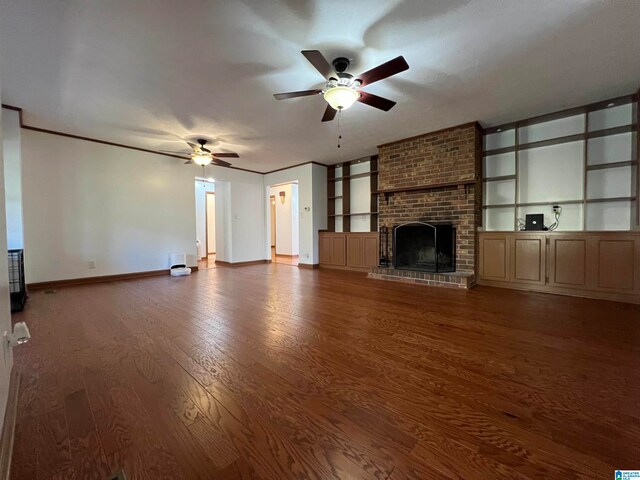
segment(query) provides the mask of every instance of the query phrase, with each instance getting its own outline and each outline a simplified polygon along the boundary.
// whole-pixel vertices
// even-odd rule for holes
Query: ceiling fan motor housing
[[[349,67],[350,63],[349,59],[348,59],[344,57],[339,57],[335,59],[334,59],[332,63],[332,65],[335,70],[338,74],[344,73],[347,69]]]

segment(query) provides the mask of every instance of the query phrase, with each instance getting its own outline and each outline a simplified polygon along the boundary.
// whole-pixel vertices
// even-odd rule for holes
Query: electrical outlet
[[[95,260],[91,260],[87,262],[88,269],[94,269],[96,268],[96,264]]]
[[[558,205],[553,205],[552,207],[552,211],[555,213],[559,211],[560,210],[560,206]]]

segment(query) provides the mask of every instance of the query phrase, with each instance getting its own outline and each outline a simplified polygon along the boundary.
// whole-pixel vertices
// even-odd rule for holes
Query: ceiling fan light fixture
[[[201,153],[197,153],[192,155],[192,159],[197,165],[204,166],[209,165],[212,161],[212,156]]]
[[[354,88],[346,86],[335,86],[328,89],[324,92],[324,98],[334,110],[345,110],[352,106],[357,101],[360,96],[359,92]]]

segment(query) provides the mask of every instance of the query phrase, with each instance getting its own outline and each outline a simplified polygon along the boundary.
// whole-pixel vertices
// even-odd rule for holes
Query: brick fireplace
[[[477,260],[477,229],[481,224],[482,187],[481,180],[482,152],[482,130],[478,123],[474,122],[402,140],[379,146],[379,227],[387,227],[389,231],[389,261],[393,262],[393,252],[391,247],[392,231],[395,226],[408,222],[423,222],[433,224],[452,224],[456,230],[456,271],[449,273],[434,273],[396,269],[392,267],[374,267],[368,277],[459,288],[469,288],[474,285]]]

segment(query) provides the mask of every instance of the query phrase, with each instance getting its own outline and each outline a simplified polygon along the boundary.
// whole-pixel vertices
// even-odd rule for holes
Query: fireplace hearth
[[[394,226],[393,233],[393,265],[395,269],[439,273],[455,272],[456,268],[455,256],[456,248],[456,228],[450,224],[431,224],[423,222],[409,222]]]

